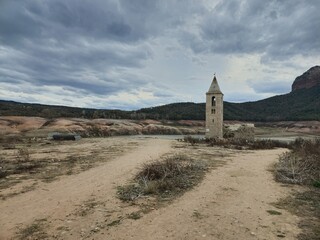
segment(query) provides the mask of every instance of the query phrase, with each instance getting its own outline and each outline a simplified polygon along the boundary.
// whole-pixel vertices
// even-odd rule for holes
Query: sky
[[[320,64],[320,0],[125,0],[0,0],[0,99],[24,102],[94,108],[131,110],[177,102],[203,102],[215,73],[226,101],[235,102],[254,101],[276,95],[288,93],[295,78],[312,67]]]

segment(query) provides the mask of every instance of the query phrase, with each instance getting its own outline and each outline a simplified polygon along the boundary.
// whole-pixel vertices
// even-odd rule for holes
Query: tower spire
[[[216,79],[216,75],[214,72],[214,76],[211,84],[209,89],[207,93],[219,93],[223,94],[222,93],[218,84],[217,77]]]
[[[217,81],[216,75],[215,73],[212,82],[208,91],[206,94],[206,137],[208,138],[212,138],[216,137],[221,138],[223,137],[223,94],[221,91]]]

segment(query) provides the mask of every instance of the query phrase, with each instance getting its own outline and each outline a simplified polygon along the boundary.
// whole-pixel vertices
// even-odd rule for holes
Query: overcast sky
[[[206,93],[215,72],[226,101],[236,102],[253,101],[271,96],[290,92],[293,80],[311,67],[320,63],[320,0],[135,0],[0,0],[0,99],[47,104],[100,108],[136,109],[175,102],[204,102]]]

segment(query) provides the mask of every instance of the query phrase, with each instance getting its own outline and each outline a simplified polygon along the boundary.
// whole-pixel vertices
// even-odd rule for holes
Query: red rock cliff
[[[300,76],[298,76],[295,80],[292,85],[292,91],[294,91],[300,89],[304,89],[313,87],[317,85],[320,85],[320,66],[314,66]]]

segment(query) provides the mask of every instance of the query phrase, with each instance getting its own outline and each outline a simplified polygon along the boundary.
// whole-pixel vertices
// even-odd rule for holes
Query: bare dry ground
[[[185,120],[177,121],[167,121],[163,122],[154,120],[130,120],[108,119],[93,119],[71,118],[63,118],[49,119],[38,117],[10,116],[0,116],[0,135],[16,134],[31,137],[46,137],[48,133],[57,131],[60,132],[68,132],[77,133],[83,136],[95,137],[106,136],[131,135],[142,134],[198,134],[199,132],[203,132],[204,122],[202,121],[189,121]]]
[[[13,134],[36,137],[46,137],[48,133],[56,131],[63,132],[72,132],[91,137],[108,136],[147,134],[204,134],[204,121],[189,120],[171,121],[146,120],[104,119],[61,118],[49,119],[38,117],[10,116],[0,116],[0,135]],[[256,123],[256,135],[263,137],[286,137],[309,136],[320,135],[320,121],[287,121],[285,122],[272,122]],[[224,121],[228,124],[242,123],[238,121]]]
[[[63,142],[47,144],[46,142],[31,143],[28,148],[31,161],[39,161],[43,164],[31,174],[23,173],[6,176],[7,185],[2,182],[0,193],[3,197],[0,201],[0,239],[200,239],[280,239],[278,238],[295,239],[299,231],[297,226],[298,218],[283,210],[276,209],[273,204],[290,193],[290,188],[285,188],[273,180],[272,174],[268,169],[285,149],[250,151],[240,151],[214,147],[192,146],[172,140],[152,138],[121,137],[101,138],[84,139],[74,142]],[[183,153],[195,159],[210,161],[212,164],[203,181],[190,191],[173,200],[157,202],[151,197],[145,197],[136,202],[123,202],[117,198],[117,187],[130,182],[142,164],[174,153]],[[1,149],[1,153],[8,161],[16,161],[17,149]],[[71,166],[67,164],[69,158],[74,159]]]

